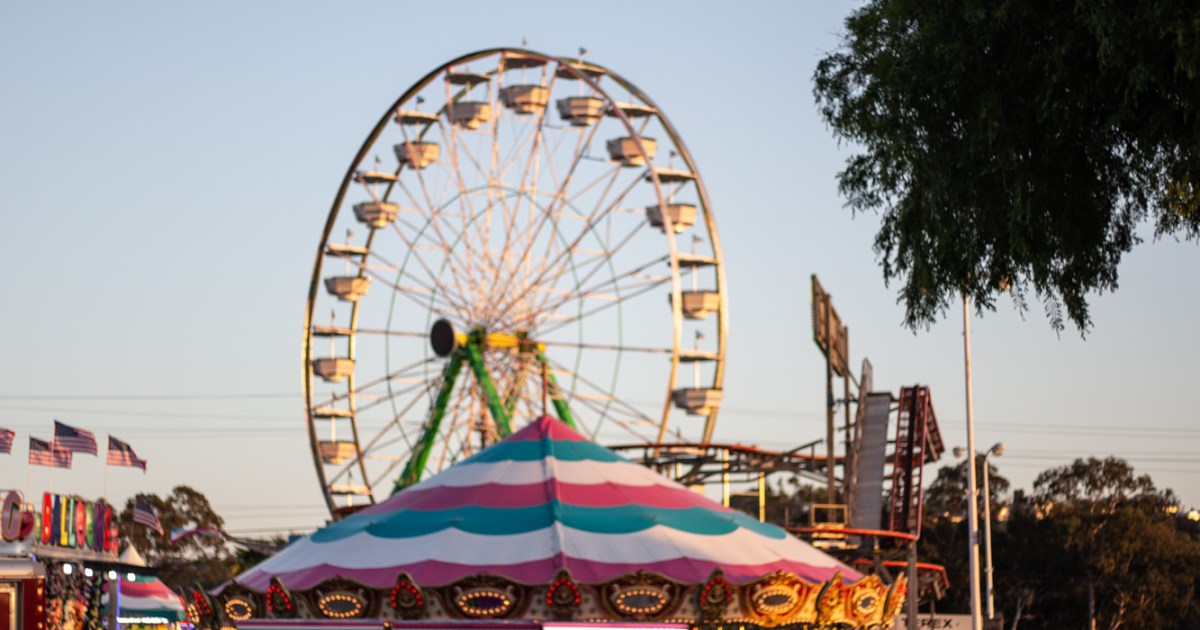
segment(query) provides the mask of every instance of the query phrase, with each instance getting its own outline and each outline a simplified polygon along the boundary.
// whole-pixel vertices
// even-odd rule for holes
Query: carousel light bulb
[[[114,570],[109,570],[107,574],[107,578],[110,580],[115,580],[117,577],[117,572]]]
[[[89,567],[85,567],[84,570],[84,575],[89,578],[93,576],[93,570]]]
[[[126,577],[127,580],[133,582],[131,581],[136,581],[136,576],[133,572],[129,572]]]
[[[70,563],[63,564],[62,570],[65,575],[70,575],[73,571],[73,567]]]

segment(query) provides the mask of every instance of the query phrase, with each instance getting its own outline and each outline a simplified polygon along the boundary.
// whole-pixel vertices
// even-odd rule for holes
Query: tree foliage
[[[967,485],[967,461],[963,461],[953,466],[945,466],[939,469],[934,480],[925,491],[923,505],[923,513],[933,520],[960,520],[966,517],[967,506],[965,489]],[[982,493],[983,466],[987,463],[989,474],[989,489],[991,512],[998,515],[1003,503],[1002,497],[1007,493],[1010,486],[1009,481],[999,473],[989,460],[977,456],[976,461],[976,480]]]
[[[965,291],[980,308],[994,308],[995,293],[1009,286],[1022,310],[1030,293],[1043,301],[1053,327],[1062,329],[1065,315],[1083,332],[1090,326],[1087,298],[1092,293],[1116,289],[1120,258],[1139,242],[1138,225],[1152,221],[1158,235],[1200,237],[1200,5],[1186,0],[1043,2],[1036,0],[870,0],[846,19],[846,32],[839,49],[818,62],[813,90],[824,118],[836,135],[861,147],[839,175],[839,187],[853,211],[882,211],[882,225],[874,240],[886,281],[900,280],[907,326],[928,325]]]
[[[1096,627],[1114,629],[1194,629],[1200,616],[1200,533],[1192,522],[1171,514],[1177,500],[1169,490],[1159,491],[1147,475],[1138,475],[1124,460],[1085,458],[1039,474],[1030,497],[1014,496],[1007,521],[998,522],[999,510],[994,508],[992,528],[996,607],[1017,628],[1085,627],[1089,614],[1095,614]],[[944,565],[954,586],[937,608],[949,612],[968,612],[967,522],[944,517],[938,510],[927,510],[920,543],[922,559]],[[944,503],[961,514],[966,494],[964,467],[943,468],[927,493],[927,505]],[[994,505],[1004,505],[1002,497],[996,496]]]
[[[174,488],[170,495],[161,498],[152,494],[140,494],[154,509],[164,532],[162,536],[143,525],[132,522],[134,499],[130,498],[120,516],[119,533],[123,547],[132,544],[142,555],[149,565],[158,567],[160,579],[171,588],[177,589],[197,583],[210,589],[231,577],[232,556],[223,539],[209,536],[191,536],[174,543],[170,542],[169,533],[176,528],[190,529],[201,528],[222,531],[224,521],[213,509],[205,496],[189,486],[181,485]]]
[[[1099,628],[1173,628],[1200,609],[1200,599],[1195,592],[1200,581],[1200,545],[1177,526],[1169,508],[1178,504],[1171,491],[1157,491],[1149,475],[1138,476],[1124,460],[1111,457],[1102,460],[1090,458],[1041,473],[1034,482],[1034,499],[1049,523],[1041,534],[1064,551],[1068,563],[1081,569],[1088,609],[1094,613]],[[1065,623],[1069,615],[1059,617]]]

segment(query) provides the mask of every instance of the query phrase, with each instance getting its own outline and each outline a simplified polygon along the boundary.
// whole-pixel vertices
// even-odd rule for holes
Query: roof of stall
[[[812,583],[824,582],[840,571],[848,581],[858,580],[861,574],[778,528],[721,505],[614,453],[549,417],[542,417],[504,440],[462,462],[367,509],[294,542],[279,553],[237,577],[235,581],[263,593],[274,576],[290,589],[305,590],[331,578],[345,578],[371,587],[390,587],[404,571],[419,585],[438,586],[484,572],[528,584],[550,583],[559,569],[567,569],[577,582],[600,583],[643,569],[685,583],[703,583],[717,566],[731,583],[748,583],[776,571],[786,571]]]
[[[182,620],[186,617],[181,598],[155,577],[139,576],[132,580],[120,576],[120,597],[119,601],[120,615],[126,617],[160,617],[172,620]]]

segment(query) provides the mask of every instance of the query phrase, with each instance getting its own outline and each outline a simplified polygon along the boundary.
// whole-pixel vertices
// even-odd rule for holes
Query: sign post
[[[833,388],[833,378],[835,374],[845,379],[849,378],[848,341],[848,328],[843,325],[831,302],[831,296],[824,290],[814,273],[811,277],[812,309],[812,320],[814,340],[826,358],[826,390],[827,502],[831,504],[837,502],[835,473],[836,465],[835,449],[836,431],[834,426],[836,405]]]

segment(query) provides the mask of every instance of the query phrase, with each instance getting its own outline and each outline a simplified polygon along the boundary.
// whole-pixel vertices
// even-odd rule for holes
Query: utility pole
[[[979,556],[979,539],[977,505],[977,491],[975,461],[976,457],[973,415],[973,399],[971,369],[970,330],[970,319],[969,298],[964,291],[963,298],[964,363],[967,438],[967,461],[968,483],[967,495],[968,515],[968,557],[969,563],[971,624],[973,630],[982,630],[982,624],[980,606]]]

